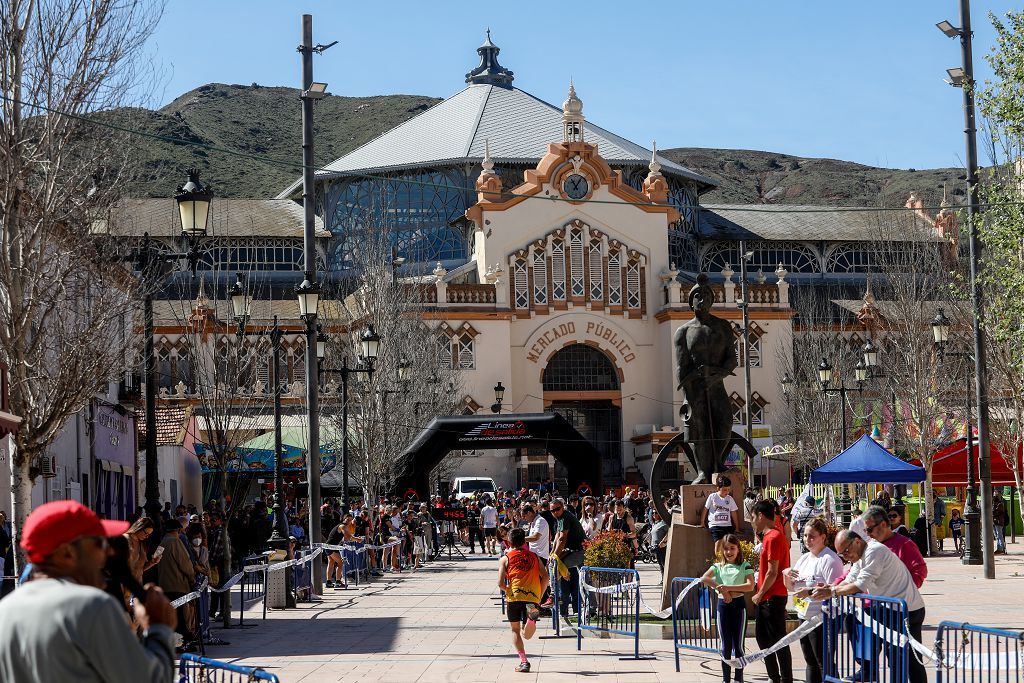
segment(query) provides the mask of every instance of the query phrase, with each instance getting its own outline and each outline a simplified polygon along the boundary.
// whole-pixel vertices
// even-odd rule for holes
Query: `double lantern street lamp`
[[[375,362],[378,357],[381,337],[377,335],[372,324],[368,324],[360,336],[361,355],[359,364],[351,368],[347,364],[337,368],[322,368],[320,372],[340,374],[342,381],[342,490],[343,507],[346,512],[350,510],[349,477],[348,385],[350,375],[358,373],[366,374],[368,380],[372,380]],[[317,358],[323,359],[326,349],[326,337],[321,330],[317,338]],[[409,363],[404,358],[399,364],[399,377],[403,379],[408,375]]]
[[[838,387],[830,386],[833,380],[833,366],[824,356],[817,369],[818,377],[822,394],[839,394],[842,403],[841,416],[842,450],[847,447],[847,421],[846,417],[847,399],[847,394],[852,391],[862,392],[865,383],[877,377],[878,352],[870,338],[862,348],[862,356],[857,362],[854,368],[855,387],[847,387],[843,380]],[[791,389],[796,382],[787,371],[781,380],[784,398],[789,401]]]
[[[247,334],[269,337],[271,345],[272,360],[271,375],[271,389],[273,394],[274,442],[274,496],[273,509],[275,522],[272,534],[268,540],[269,547],[287,553],[289,544],[286,507],[281,459],[282,451],[280,358],[282,333],[278,321],[278,316],[274,315],[272,327],[268,330],[247,331],[246,326],[249,320],[251,299],[242,279],[242,274],[237,273],[235,282],[229,290],[229,294],[237,324],[237,336],[240,342]],[[286,608],[295,607],[294,596],[291,587],[291,573],[286,571]]]
[[[854,367],[855,387],[847,387],[844,379],[837,387],[829,385],[833,383],[834,367],[824,356],[817,369],[822,395],[839,394],[842,405],[840,411],[841,425],[842,451],[847,447],[847,394],[854,390],[861,394],[866,382],[880,376],[878,369],[878,352],[870,338],[861,349],[861,355]],[[837,502],[837,510],[842,521],[848,524],[852,513],[851,500],[848,492],[845,488]],[[781,381],[784,398],[789,402],[791,389],[796,381],[786,372]]]
[[[967,373],[965,390],[965,438],[967,461],[967,491],[963,515],[965,523],[965,539],[962,565],[979,565],[983,563],[983,556],[981,544],[981,512],[977,503],[976,481],[975,474],[976,462],[974,454],[972,427],[972,410],[970,373]],[[973,361],[974,357],[970,352],[953,352],[946,350],[949,340],[950,322],[940,306],[931,324],[934,344],[938,361],[942,362],[945,358],[961,358]]]
[[[181,228],[181,234],[186,241],[188,249],[185,253],[169,253],[158,251],[145,233],[141,247],[135,254],[135,266],[144,279],[160,277],[163,267],[171,260],[187,258],[193,275],[197,269],[200,255],[200,242],[207,234],[213,191],[199,182],[199,172],[194,169],[188,169],[186,183],[179,187],[174,194]],[[156,434],[156,397],[157,371],[154,339],[153,288],[152,283],[147,283],[143,300],[144,310],[145,407],[147,436],[145,446],[146,452],[145,511],[150,518],[156,520],[161,509]]]

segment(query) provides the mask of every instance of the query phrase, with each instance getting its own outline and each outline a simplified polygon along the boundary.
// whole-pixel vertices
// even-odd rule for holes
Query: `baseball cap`
[[[127,522],[112,520],[102,520],[91,510],[76,501],[62,500],[44,504],[32,511],[26,519],[20,544],[27,554],[29,560],[34,563],[41,562],[59,546],[84,536],[112,537],[125,533],[131,525]]]

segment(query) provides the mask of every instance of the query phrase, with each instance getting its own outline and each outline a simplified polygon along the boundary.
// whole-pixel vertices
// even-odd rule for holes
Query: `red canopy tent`
[[[936,453],[932,473],[934,486],[966,486],[967,468],[966,438],[961,438],[951,443]],[[994,445],[990,443],[990,456],[992,479],[992,485],[1015,485],[1014,475],[999,449]],[[972,444],[975,457],[975,465],[977,468],[978,445],[976,439]],[[1017,456],[1018,466],[1023,474],[1022,456],[1019,451]],[[976,469],[976,481],[980,482],[980,478]],[[914,464],[920,465],[920,461],[914,460]]]

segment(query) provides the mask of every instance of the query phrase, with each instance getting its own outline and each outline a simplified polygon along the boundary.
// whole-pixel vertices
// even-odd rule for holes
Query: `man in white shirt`
[[[526,540],[529,545],[530,550],[540,557],[546,565],[550,554],[550,528],[546,520],[538,514],[532,504],[525,504],[522,509],[522,518],[529,524]]]
[[[490,555],[497,555],[497,536],[498,512],[490,498],[487,498],[485,506],[481,510],[481,523],[483,530],[485,546],[484,551]]]
[[[819,600],[860,593],[882,597],[898,598],[906,601],[908,612],[908,628],[910,635],[918,641],[922,641],[922,627],[925,615],[925,604],[909,571],[902,561],[887,546],[872,539],[866,540],[854,530],[842,530],[836,537],[835,545],[837,553],[846,561],[853,564],[844,581],[833,587],[823,587],[813,592],[813,597]],[[909,655],[909,683],[926,683],[927,679],[925,669],[912,651]]]

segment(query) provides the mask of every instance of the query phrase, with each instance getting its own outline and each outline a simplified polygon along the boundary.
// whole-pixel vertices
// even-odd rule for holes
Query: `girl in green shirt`
[[[724,683],[730,683],[733,670],[724,660],[743,657],[746,625],[747,621],[746,606],[743,593],[754,590],[753,571],[743,558],[740,542],[737,536],[730,534],[722,538],[722,552],[723,560],[711,566],[700,580],[718,594],[717,619],[721,645],[723,679]],[[743,669],[736,669],[733,678],[739,683],[743,682]]]

